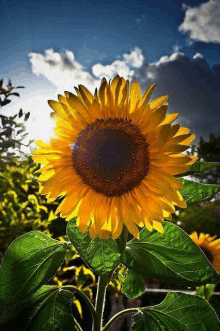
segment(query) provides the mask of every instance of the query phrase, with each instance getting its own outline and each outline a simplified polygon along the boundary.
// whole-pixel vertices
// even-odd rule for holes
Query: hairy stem
[[[64,285],[66,286],[62,286],[62,288],[67,290],[68,288],[68,290],[77,292],[85,301],[87,304],[92,314],[94,322],[95,323],[97,318],[97,314],[92,303],[88,297],[81,291],[75,286],[73,285]]]
[[[93,331],[101,331],[102,323],[102,319],[104,307],[106,290],[106,287],[110,280],[112,274],[107,274],[107,275],[99,277],[97,289],[96,300],[95,311],[96,309],[97,318],[95,322],[94,320]]]

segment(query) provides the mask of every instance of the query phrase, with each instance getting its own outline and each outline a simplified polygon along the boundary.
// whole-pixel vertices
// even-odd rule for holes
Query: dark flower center
[[[205,248],[200,246],[200,247],[209,261],[212,265],[213,259],[213,257],[210,251]]]
[[[74,145],[72,157],[74,168],[77,174],[81,177],[83,181],[97,192],[107,196],[119,196],[131,190],[140,184],[147,174],[149,169],[149,160],[148,145],[138,126],[131,123],[131,120],[127,120],[120,118],[108,118],[107,120],[99,119],[88,125],[85,129],[80,132]]]

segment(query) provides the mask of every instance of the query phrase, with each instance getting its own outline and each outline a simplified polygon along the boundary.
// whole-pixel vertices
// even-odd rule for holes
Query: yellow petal
[[[94,194],[93,190],[90,190],[83,198],[82,202],[79,208],[77,215],[77,225],[83,233],[86,231],[90,223],[91,215],[94,209],[94,204],[95,200],[94,198],[98,195]]]
[[[174,135],[177,136],[185,134],[188,134],[190,130],[189,129],[184,127],[180,127],[176,134]]]
[[[144,218],[144,224],[147,229],[147,230],[151,232],[153,230],[153,226],[152,225],[148,220],[147,218]]]
[[[94,218],[93,221],[89,228],[89,232],[91,239],[95,238],[96,234],[97,236],[97,231],[95,225]]]
[[[72,93],[69,93],[69,98],[67,100],[68,103],[73,110],[74,111],[78,113],[81,113],[85,115],[85,114],[89,114],[88,109],[86,107],[78,97]]]
[[[101,229],[106,231],[111,232],[112,230],[112,228],[111,215],[110,215],[108,220],[105,221]]]
[[[50,178],[55,175],[55,173],[54,169],[47,171],[41,174],[38,178],[39,181],[46,181]]]
[[[158,133],[157,141],[153,141],[153,144],[157,142],[160,149],[164,147],[164,146],[167,142],[169,138],[171,129],[171,126],[168,124],[164,125],[163,125]]]
[[[173,202],[171,203],[173,203],[178,206],[182,208],[187,208],[187,205],[179,191],[175,191],[171,193],[172,194],[167,195],[167,198]]]
[[[193,134],[191,135],[186,139],[179,144],[182,144],[187,145],[191,144],[191,142],[197,137],[195,136],[197,135]]]
[[[66,117],[66,113],[63,108],[61,104],[59,102],[51,100],[49,100],[48,103],[51,108],[56,112],[56,114],[62,118],[65,118]]]
[[[115,103],[116,105],[120,105],[121,101],[123,97],[123,91],[124,87],[126,84],[126,83],[125,79],[121,77],[119,80],[119,81],[116,88],[115,95]]]
[[[191,156],[189,156],[181,154],[176,154],[172,155],[168,155],[160,156],[160,155],[155,158],[152,159],[151,163],[158,165],[156,166],[161,166],[163,169],[163,166],[176,166],[190,164],[195,160],[195,158],[191,158]]]
[[[105,78],[102,78],[102,79],[98,93],[98,97],[103,107],[104,106],[105,106],[107,99],[106,101],[105,91],[107,86],[107,82]]]
[[[179,113],[175,113],[171,114],[167,114],[164,119],[161,123],[160,125],[170,124],[170,123],[174,122],[179,115]]]
[[[146,106],[149,101],[154,89],[156,85],[154,82],[152,85],[150,85],[144,94],[141,98],[138,104],[138,108],[141,108],[142,106]]]
[[[190,136],[191,138],[191,134],[185,134],[183,135],[179,135],[172,138],[170,142],[172,144],[181,144],[179,143],[183,144],[184,140],[185,142]]]
[[[149,121],[142,130],[142,133],[145,134],[152,131],[153,130],[160,124],[163,119],[165,115],[167,110],[167,106],[161,106],[161,107],[157,109],[150,115],[149,120]]]
[[[130,113],[132,113],[136,107],[137,104],[141,97],[141,90],[139,85],[137,81],[135,81],[131,84],[130,91]]]
[[[113,239],[117,239],[120,235],[122,231],[123,223],[121,221],[120,222],[116,216],[116,220],[117,220],[115,224],[114,229],[112,233],[112,237]]]
[[[162,96],[154,100],[150,103],[149,104],[150,109],[154,110],[165,104],[168,98],[167,94],[166,96]]]
[[[163,210],[163,218],[167,220],[171,221],[172,219],[171,213],[170,213],[165,210]]]
[[[164,233],[164,231],[163,227],[161,223],[156,221],[153,221],[153,228],[155,229],[160,233]]]
[[[79,91],[82,97],[85,104],[88,108],[90,108],[93,102],[93,96],[89,90],[84,86],[83,85],[79,85]]]
[[[165,166],[163,167],[163,171],[164,171],[169,174],[174,175],[181,174],[187,172],[189,167],[188,165],[183,165],[185,166]]]
[[[167,145],[163,148],[163,152],[176,153],[180,153],[184,151],[190,147],[186,145],[168,145],[167,147]]]
[[[190,165],[194,163],[198,160],[198,157],[196,156],[189,156],[191,159],[191,161],[187,162],[187,165]]]

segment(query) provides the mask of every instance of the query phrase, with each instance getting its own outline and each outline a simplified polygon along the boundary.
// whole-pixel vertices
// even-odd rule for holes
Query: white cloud
[[[29,54],[32,71],[36,76],[42,75],[58,87],[60,91],[72,89],[76,86],[80,84],[85,85],[90,89],[94,90],[97,82],[85,69],[80,63],[76,61],[73,52],[67,50],[63,53],[55,52],[52,48],[45,51],[44,55],[37,53],[33,53],[33,52]]]
[[[130,68],[138,68],[142,66],[144,59],[141,51],[137,46],[128,54],[123,54],[123,60],[117,60],[108,65],[102,65],[100,62],[92,66],[92,70],[93,76],[88,72],[84,66],[75,59],[73,52],[67,50],[63,53],[56,52],[52,49],[45,50],[44,54],[34,53],[33,52],[29,54],[29,59],[31,64],[32,72],[37,76],[42,75],[55,85],[61,94],[65,90],[73,90],[74,87],[80,84],[85,85],[93,92],[100,82],[102,77],[104,76],[108,79],[112,79],[117,73],[127,79],[131,79],[135,72]]]
[[[140,48],[136,47],[135,47],[133,51],[132,50],[130,54],[125,54],[123,55],[124,61],[127,65],[136,68],[140,68],[143,64],[145,58],[144,57],[142,54],[142,50]]]
[[[210,0],[207,2],[194,7],[188,6],[184,4],[183,8],[185,11],[185,15],[183,23],[179,27],[179,31],[182,31],[184,33],[189,33],[189,37],[193,40],[208,43],[220,43],[220,0]]]
[[[135,73],[135,72],[132,68],[140,68],[143,64],[144,60],[144,56],[142,54],[142,50],[137,47],[135,47],[133,51],[132,50],[130,54],[123,54],[123,60],[117,60],[112,63],[109,65],[103,65],[99,63],[94,65],[92,68],[93,73],[96,77],[100,77],[104,76],[108,79],[112,79],[114,76],[118,74],[126,79],[127,79],[131,80]]]
[[[134,74],[134,70],[130,70],[130,68],[125,62],[120,60],[117,60],[112,63],[113,64],[107,65],[103,65],[99,63],[94,65],[92,68],[92,70],[93,74],[97,77],[101,77],[105,76],[107,79],[107,80],[112,78],[113,77],[118,74],[126,79],[130,79]]]
[[[203,59],[203,55],[202,54],[197,52],[193,57],[193,59]]]

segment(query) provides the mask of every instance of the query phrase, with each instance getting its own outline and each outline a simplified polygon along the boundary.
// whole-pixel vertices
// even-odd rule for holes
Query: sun
[[[167,100],[169,96],[162,96],[149,103],[155,84],[151,84],[142,96],[138,82],[133,82],[129,89],[129,82],[118,75],[109,83],[103,77],[99,89],[92,95],[90,91],[82,85],[75,89],[77,96],[70,92],[65,92],[65,96],[58,95],[59,102],[49,100],[49,104],[53,111],[51,115],[56,124],[54,136],[47,145],[41,141],[35,142],[40,148],[32,152],[34,159],[44,165],[40,170],[41,174],[38,180],[43,182],[42,194],[46,194],[49,202],[59,197],[64,197],[56,212],[68,220],[77,216],[77,225],[81,232],[85,232],[89,225],[89,233],[92,238],[97,235],[101,239],[106,239],[110,236],[114,239],[118,238],[124,224],[132,235],[139,239],[139,227],[146,227],[150,232],[153,228],[163,233],[162,220],[171,219],[171,215],[175,210],[175,205],[186,209],[186,205],[179,191],[184,185],[174,176],[187,171],[190,165],[196,161],[196,157],[182,154],[194,139],[195,135],[189,133],[189,129],[182,127],[178,124],[173,124],[179,113],[167,114],[168,105]]]

